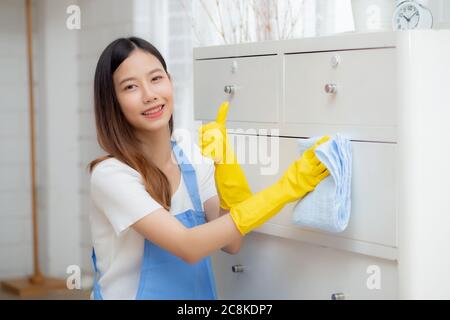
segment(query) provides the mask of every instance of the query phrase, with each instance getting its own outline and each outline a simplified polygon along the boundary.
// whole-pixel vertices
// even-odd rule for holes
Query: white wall
[[[28,107],[25,24],[24,9],[23,1],[3,0],[0,4],[0,68],[1,72],[0,83],[0,218],[0,278],[22,276],[31,272],[32,268],[30,184],[29,180],[30,170],[29,152]]]
[[[65,276],[66,267],[71,264],[78,264],[80,260],[79,248],[78,205],[79,207],[77,166],[78,156],[78,118],[76,114],[77,94],[74,90],[77,79],[75,64],[76,48],[76,36],[65,28],[65,10],[70,1],[59,1],[41,0],[33,2],[34,66],[35,75],[34,84],[35,92],[37,172],[38,211],[40,228],[40,265],[45,274],[57,276]],[[7,0],[0,3],[0,38],[0,59],[2,74],[0,85],[0,129],[0,148],[1,152],[0,165],[0,178],[2,182],[0,189],[0,235],[0,277],[7,278],[29,275],[32,271],[31,185],[30,170],[28,92],[24,1]]]
[[[38,65],[39,94],[37,98],[41,116],[38,120],[41,147],[38,165],[39,171],[39,192],[42,238],[42,244],[45,249],[41,255],[46,274],[61,277],[66,276],[66,267],[73,264],[80,265],[79,226],[79,178],[77,168],[79,154],[78,141],[78,117],[77,113],[78,95],[75,89],[78,77],[76,65],[77,51],[77,37],[76,32],[66,28],[66,7],[77,2],[72,0],[57,1],[51,0],[39,0],[36,4],[35,16],[38,22],[38,30],[40,41],[36,48],[39,57],[36,61]]]

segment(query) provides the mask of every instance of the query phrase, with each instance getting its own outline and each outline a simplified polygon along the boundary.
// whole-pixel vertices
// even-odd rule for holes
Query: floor
[[[21,298],[17,296],[5,291],[0,287],[0,300],[90,300],[90,291],[84,290],[57,290],[50,292],[46,295]]]

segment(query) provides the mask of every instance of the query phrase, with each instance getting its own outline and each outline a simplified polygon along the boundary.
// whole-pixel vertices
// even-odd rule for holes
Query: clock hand
[[[408,22],[411,20],[409,19],[402,13],[401,12],[401,16],[407,20]]]
[[[419,14],[418,10],[417,12],[416,10],[409,18],[408,20],[407,18],[408,22],[416,15]]]
[[[417,16],[419,12],[417,10],[410,18],[411,21],[412,17],[414,17],[416,14]]]

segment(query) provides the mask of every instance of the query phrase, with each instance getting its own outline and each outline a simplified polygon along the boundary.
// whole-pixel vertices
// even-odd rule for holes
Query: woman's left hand
[[[228,144],[226,129],[226,119],[229,107],[228,101],[224,101],[219,108],[216,120],[203,125],[199,129],[199,144],[202,154],[206,157],[213,159],[217,163],[234,163],[236,160],[234,154]]]

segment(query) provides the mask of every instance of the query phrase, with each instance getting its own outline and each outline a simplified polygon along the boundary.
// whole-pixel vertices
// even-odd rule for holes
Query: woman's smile
[[[145,118],[150,120],[158,118],[164,113],[165,105],[163,104],[149,109],[142,113],[142,114]]]

